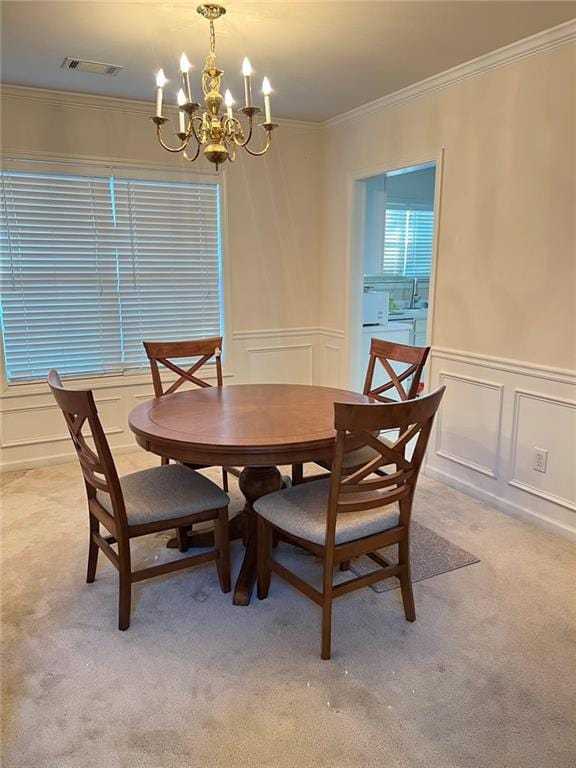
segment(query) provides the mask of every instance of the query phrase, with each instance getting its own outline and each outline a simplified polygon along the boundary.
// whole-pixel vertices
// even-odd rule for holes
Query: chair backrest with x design
[[[222,337],[214,337],[205,339],[182,341],[160,342],[142,342],[150,362],[155,396],[159,397],[165,394],[171,394],[188,381],[199,387],[209,387],[213,385],[196,374],[213,356],[215,360],[217,386],[221,387],[223,382],[221,361]],[[165,389],[160,375],[159,364],[170,370],[178,376],[177,380]],[[199,358],[195,363],[186,369],[174,363],[173,359],[184,359]]]
[[[426,449],[434,418],[446,388],[442,386],[430,394],[418,399],[407,402],[393,402],[385,404],[335,404],[335,426],[337,431],[336,450],[331,479],[330,498],[327,521],[327,542],[334,541],[337,514],[363,511],[384,507],[398,501],[400,506],[400,525],[409,525],[413,494]],[[371,447],[376,455],[349,475],[345,473],[342,466],[344,454],[349,448],[350,441]],[[397,429],[398,436],[395,442],[379,440],[375,433]],[[395,470],[386,475],[374,473],[382,467],[395,466]],[[414,449],[409,459],[406,455],[406,444],[414,440]]]
[[[369,362],[364,387],[364,394],[372,397],[383,402],[390,402],[394,400],[383,393],[395,390],[401,401],[411,400],[417,397],[424,367],[431,347],[418,347],[400,344],[378,339],[372,337],[371,341]],[[387,373],[389,380],[379,386],[373,387],[374,374],[378,362]],[[399,373],[395,371],[392,363],[405,364],[409,366]]]
[[[55,399],[62,412],[77,454],[89,499],[95,499],[97,491],[109,494],[111,498],[114,520],[117,526],[126,529],[127,521],[123,496],[117,472],[105,433],[99,418],[92,390],[72,390],[65,388],[56,370],[51,370],[48,375],[48,384]],[[91,438],[94,449],[86,441]]]

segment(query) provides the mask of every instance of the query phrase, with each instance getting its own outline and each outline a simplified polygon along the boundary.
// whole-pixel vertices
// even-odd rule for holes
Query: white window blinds
[[[383,273],[389,275],[398,275],[408,277],[429,277],[431,270],[434,222],[432,210],[420,209],[413,207],[390,207],[386,210],[382,269]]]
[[[0,224],[2,281],[2,326],[7,377],[11,381],[43,378],[52,366],[67,375],[107,374],[146,366],[142,339],[160,340],[194,338],[220,335],[221,323],[219,191],[217,184],[175,182],[6,171],[1,174]]]

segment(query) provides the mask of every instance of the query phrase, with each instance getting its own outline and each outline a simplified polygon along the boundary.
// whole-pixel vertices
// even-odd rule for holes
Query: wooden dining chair
[[[383,393],[395,391],[399,401],[414,399],[418,394],[424,368],[430,351],[430,347],[419,347],[401,344],[375,338],[371,338],[369,354],[369,361],[364,384],[363,393],[382,402],[396,401]],[[389,379],[381,385],[374,387],[374,375],[378,365],[382,366]],[[397,373],[393,366],[394,363],[408,366],[403,370]]]
[[[99,550],[103,552],[119,572],[119,630],[126,630],[130,624],[132,584],[149,578],[215,560],[222,592],[230,592],[230,572],[228,522],[228,495],[215,484],[198,473],[178,464],[156,467],[133,473],[119,478],[91,390],[71,390],[64,387],[57,372],[53,369],[48,376],[48,383],[56,401],[62,411],[79,460],[87,494],[89,518],[89,541],[87,582],[92,583],[95,578]],[[200,554],[132,571],[130,541],[134,538],[209,520],[215,521],[215,549]],[[101,524],[109,535],[100,534]]]
[[[415,489],[434,418],[446,388],[442,387],[421,399],[383,404],[335,404],[336,451],[331,478],[302,484],[263,497],[253,504],[258,517],[258,598],[265,599],[268,594],[272,572],[281,576],[322,608],[322,632],[321,657],[329,660],[331,653],[332,602],[334,598],[390,577],[396,577],[400,583],[405,616],[408,621],[416,620],[410,568],[410,527]],[[323,561],[323,584],[321,592],[273,559],[273,536],[310,551]],[[367,554],[379,568],[374,572],[333,584],[334,565]],[[342,470],[347,443],[359,440],[373,449],[375,457],[349,475]],[[377,550],[398,544],[398,564],[390,564]],[[383,443],[373,434],[382,430],[399,430],[398,438],[392,443]],[[373,473],[384,465],[393,465],[396,469],[385,477]],[[410,458],[405,455],[405,445],[414,439],[416,444]]]
[[[199,376],[198,371],[214,357],[217,386],[223,387],[223,379],[221,359],[222,336],[196,340],[159,342],[143,342],[146,353],[150,362],[154,392],[156,397],[175,392],[182,386],[188,382],[202,388],[211,387],[212,384]],[[160,365],[176,374],[178,378],[165,388],[161,376]],[[240,473],[236,468],[227,467],[222,468],[223,488],[228,492],[228,472],[238,477]],[[192,359],[198,358],[190,367],[184,368],[172,361],[179,359]],[[161,457],[161,464],[169,464],[169,457]],[[199,469],[206,467],[198,465],[192,468]]]
[[[381,402],[392,402],[413,399],[418,396],[424,369],[431,347],[418,347],[372,338],[369,353],[369,360],[362,393]],[[373,455],[370,446],[366,446],[358,451],[353,451],[344,457],[343,467],[350,470],[366,461]],[[292,481],[294,485],[304,482],[303,464],[298,464],[292,466]],[[380,367],[384,368],[388,378],[382,385],[374,386],[375,371]],[[331,462],[319,461],[318,464],[325,469],[330,469]],[[393,364],[405,365],[405,369],[397,373]],[[387,395],[396,392],[396,397],[392,398]]]

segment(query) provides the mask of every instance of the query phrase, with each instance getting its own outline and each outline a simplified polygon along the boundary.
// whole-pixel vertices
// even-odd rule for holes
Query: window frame
[[[162,164],[146,166],[135,163],[97,159],[31,159],[27,157],[0,156],[0,169],[6,171],[106,177],[114,176],[118,178],[213,184],[217,184],[220,225],[219,291],[220,295],[220,324],[224,347],[222,361],[225,366],[228,358],[227,343],[231,337],[229,324],[230,314],[230,280],[227,191],[228,178],[226,169],[219,172],[198,170],[183,166],[179,168]],[[120,386],[131,386],[150,383],[150,372],[142,368],[114,372],[67,375],[66,379],[73,380],[80,386],[92,389],[103,389]],[[6,374],[3,334],[0,330],[0,392],[3,397],[19,397],[25,394],[46,394],[46,382],[42,379],[34,379],[9,381]],[[232,376],[228,365],[228,376]]]

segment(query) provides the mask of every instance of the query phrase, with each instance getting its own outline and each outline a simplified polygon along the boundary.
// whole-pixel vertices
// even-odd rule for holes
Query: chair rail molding
[[[277,337],[282,338],[315,335],[320,335],[331,336],[335,338],[344,338],[344,331],[333,329],[313,326],[307,327],[300,327],[272,329],[236,331],[232,333],[232,340],[244,340]]]
[[[569,369],[565,369],[516,360],[511,358],[504,358],[434,346],[430,355],[435,358],[456,362],[473,363],[479,367],[483,368],[509,372],[558,382],[576,386],[576,371]]]
[[[576,451],[576,371],[537,365],[532,362],[500,358],[457,350],[433,347],[430,357],[428,381],[431,389],[445,382],[447,389],[441,412],[434,427],[432,443],[436,450],[429,450],[425,470],[426,474],[528,522],[576,540],[576,481],[573,464]],[[548,451],[547,472],[543,473],[534,470],[534,453],[536,448]]]

